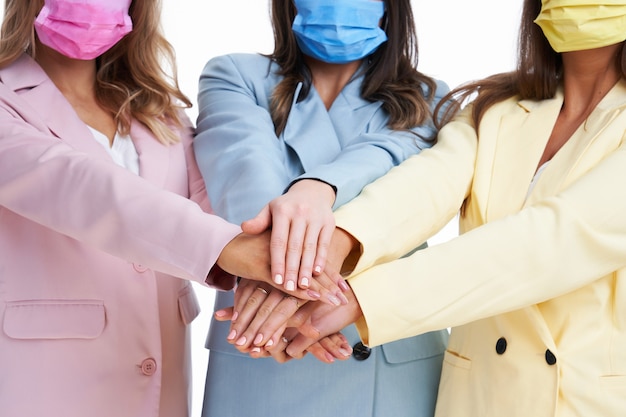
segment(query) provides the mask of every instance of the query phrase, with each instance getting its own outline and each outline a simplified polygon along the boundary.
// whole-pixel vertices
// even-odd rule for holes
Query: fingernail
[[[326,360],[330,362],[334,362],[335,358],[330,354],[328,352],[325,354]]]
[[[215,310],[215,315],[220,318],[226,316],[227,314],[225,310],[217,310],[216,312]]]
[[[253,344],[257,345],[260,344],[263,339],[263,335],[262,334],[258,334],[255,338],[253,342]]]
[[[281,284],[284,282],[282,275],[278,274],[276,274],[274,278],[274,281],[275,283],[280,285]]]
[[[347,357],[351,355],[351,352],[349,352],[343,349],[339,349],[339,351],[343,356]]]
[[[319,274],[320,272],[321,274],[321,268],[318,264],[318,266],[316,266],[315,265],[314,272]]]
[[[300,285],[305,288],[309,286],[309,279],[306,277],[302,277],[301,280]]]
[[[295,290],[295,283],[292,281],[288,281],[285,286],[286,288],[286,290],[291,291]]]
[[[236,337],[236,333],[237,334],[235,330],[231,330],[231,331],[227,337],[227,340],[232,340]]]
[[[342,279],[338,282],[338,286],[344,291],[348,291],[350,288],[346,281]]]
[[[347,305],[349,302],[347,298],[342,292],[338,292],[337,294],[336,292],[337,297],[342,301],[340,302],[344,305]]]
[[[258,347],[255,347],[251,349],[251,353],[260,353],[261,351],[262,350]]]
[[[232,322],[235,322],[237,320],[239,313],[235,311],[233,314],[232,318],[231,319]]]
[[[268,348],[274,345],[274,342],[271,338],[265,345],[266,348]]]
[[[339,299],[334,296],[330,294],[328,294],[327,297],[328,301],[330,301],[333,305],[337,306],[341,305],[341,303]]]
[[[241,346],[245,344],[247,340],[248,339],[244,336],[240,337],[235,343],[236,345]]]
[[[321,297],[321,295],[317,292],[310,290],[308,292],[307,290],[307,295],[312,298],[315,299],[320,299]]]

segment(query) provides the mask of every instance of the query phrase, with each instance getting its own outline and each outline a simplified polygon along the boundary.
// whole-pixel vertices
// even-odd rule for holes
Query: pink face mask
[[[81,60],[92,60],[111,48],[122,38],[132,30],[132,22],[128,12],[132,0],[45,0],[45,4],[34,22],[36,32],[41,42],[68,57]]]

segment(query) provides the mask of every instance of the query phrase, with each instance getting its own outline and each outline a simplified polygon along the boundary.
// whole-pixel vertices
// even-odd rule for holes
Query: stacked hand
[[[337,359],[347,359],[353,351],[339,330],[361,317],[360,307],[348,285],[339,272],[346,258],[356,243],[348,234],[335,228],[334,219],[331,208],[334,201],[334,190],[325,183],[314,180],[302,180],[294,184],[286,194],[273,200],[254,218],[242,224],[243,233],[225,247],[217,264],[227,272],[248,279],[241,279],[236,289],[234,306],[214,313],[217,320],[232,320],[228,341],[241,351],[256,357],[272,356],[280,363],[295,357],[302,357],[307,351],[323,362],[331,362]]]

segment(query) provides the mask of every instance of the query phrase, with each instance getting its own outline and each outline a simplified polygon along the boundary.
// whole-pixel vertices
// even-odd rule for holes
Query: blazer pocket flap
[[[38,300],[36,301],[16,301],[7,303],[3,323],[3,330],[8,337],[15,339],[95,339],[103,332],[105,325],[105,309],[103,301],[93,300]]]
[[[424,359],[443,354],[446,347],[448,335],[447,331],[437,331],[388,343],[382,345],[382,350],[388,363],[401,363]]]
[[[179,311],[181,315],[182,320],[185,325],[189,325],[199,314],[201,310],[198,300],[191,284],[189,284],[182,289],[179,293],[178,301]]]

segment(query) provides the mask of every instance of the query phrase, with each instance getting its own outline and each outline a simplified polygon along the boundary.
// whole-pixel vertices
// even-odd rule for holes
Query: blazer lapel
[[[626,105],[626,82],[622,80],[611,89],[585,121],[567,142],[555,155],[539,178],[526,203],[531,204],[546,196],[555,194],[595,166],[609,153],[619,146],[624,135],[623,131],[613,131],[611,123],[618,115],[624,117],[623,109]]]
[[[515,212],[522,208],[526,199],[531,182],[552,130],[562,104],[562,94],[557,94],[556,98],[539,102],[525,100],[518,103],[519,111],[503,116],[499,124],[494,123],[487,125],[485,129],[493,129],[497,137],[493,163],[490,195],[498,196],[497,200],[489,199],[487,210],[487,220],[494,220]]]
[[[92,133],[86,125],[78,116],[70,104],[37,63],[25,53],[12,65],[0,71],[0,78],[5,85],[14,91],[28,110],[23,113],[30,116],[28,122],[40,129],[46,128],[55,136],[75,149],[97,157],[111,159],[106,151],[93,137]],[[132,121],[130,134],[139,156],[140,175],[150,180],[161,187],[166,179],[169,166],[169,147],[159,143],[145,126],[137,121]],[[39,120],[32,120],[32,114],[38,115]]]
[[[351,81],[346,85],[328,111],[315,89],[312,87],[310,93],[303,101],[296,103],[295,99],[298,95],[303,85],[299,84],[294,95],[294,99],[285,129],[282,135],[283,139],[297,154],[305,172],[317,166],[330,162],[335,159],[344,145],[341,139],[354,137],[355,133],[366,130],[359,124],[367,124],[381,104],[377,102],[371,103],[360,98],[360,90],[363,77],[358,71]]]
[[[313,87],[305,99],[297,104],[296,100],[303,85],[299,84],[294,95],[294,99],[284,131],[281,135],[286,144],[290,146],[297,154],[305,172],[314,167],[330,161],[340,150],[340,145],[324,104]]]
[[[11,66],[3,70],[0,75],[4,83],[14,91],[33,112],[40,117],[42,122],[54,136],[78,150],[102,157],[108,158],[106,151],[93,139],[93,135],[86,125],[78,116],[72,107],[62,94],[37,63],[29,56],[24,54]]]
[[[164,187],[170,166],[170,153],[172,145],[168,146],[160,143],[148,129],[145,125],[137,121],[133,120],[130,133],[134,145],[139,156],[139,172],[140,176],[149,180],[160,187]]]

